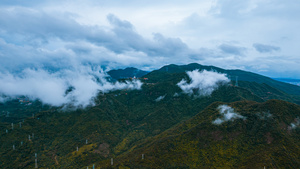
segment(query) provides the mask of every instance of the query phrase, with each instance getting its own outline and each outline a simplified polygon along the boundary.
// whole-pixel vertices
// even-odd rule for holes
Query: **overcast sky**
[[[98,65],[105,66],[110,69],[132,66],[145,70],[151,70],[167,64],[183,64],[195,62],[205,65],[212,65],[228,69],[241,69],[254,72],[272,77],[287,77],[300,78],[300,19],[300,4],[298,0],[191,0],[187,1],[179,0],[150,1],[130,0],[125,1],[121,0],[42,0],[0,0],[0,72],[5,73],[21,72],[25,69],[49,70],[74,69],[83,65]]]

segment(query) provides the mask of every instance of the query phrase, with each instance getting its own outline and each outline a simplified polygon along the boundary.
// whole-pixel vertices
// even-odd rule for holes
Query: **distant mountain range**
[[[134,77],[139,78],[143,84],[142,90],[120,90],[98,95],[95,99],[95,104],[83,109],[62,111],[62,107],[55,107],[43,104],[38,101],[33,101],[31,105],[21,104],[19,100],[13,100],[0,104],[0,168],[35,168],[35,158],[39,168],[93,168],[93,164],[97,168],[163,168],[296,168],[300,168],[300,87],[282,82],[257,74],[240,70],[227,70],[211,66],[205,66],[197,64],[187,65],[168,65],[151,72],[146,72],[133,68],[107,72],[113,79],[122,81]],[[185,93],[177,84],[183,80],[190,84],[191,78],[185,73],[196,69],[203,70],[211,70],[227,74],[231,80],[228,84],[220,84],[209,96],[198,96],[196,87],[189,93]]]
[[[286,78],[274,78],[275,80],[283,82],[288,83],[295,85],[300,86],[300,79],[296,79]]]
[[[167,65],[157,70],[150,72],[144,71],[134,68],[130,68],[114,70],[109,71],[108,74],[114,79],[124,79],[136,77],[142,77],[144,76],[150,78],[151,81],[155,81],[155,79],[164,80],[160,78],[163,76],[168,76],[168,74],[181,73],[186,73],[184,72],[197,69],[202,70],[211,70],[216,71],[222,73],[226,73],[232,81],[237,81],[235,80],[242,81],[253,82],[261,84],[265,84],[278,89],[288,94],[295,95],[300,95],[300,88],[297,86],[291,84],[294,83],[300,82],[300,80],[294,79],[286,79],[282,78],[274,79],[254,73],[241,70],[229,70],[223,69],[213,66],[204,66],[196,63],[192,63],[187,65],[178,65],[170,64],[172,65]]]
[[[133,78],[134,77],[139,78],[145,75],[150,72],[137,69],[138,68],[129,67],[129,68],[113,70],[111,70],[107,72],[112,78],[116,80],[123,79]]]

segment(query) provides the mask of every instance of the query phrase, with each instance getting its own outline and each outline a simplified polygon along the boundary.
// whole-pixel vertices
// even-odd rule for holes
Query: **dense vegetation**
[[[171,65],[152,72],[144,76],[142,90],[128,90],[116,91],[105,94],[99,94],[94,105],[84,109],[68,110],[63,110],[59,107],[53,107],[42,104],[38,101],[33,101],[31,105],[21,103],[17,100],[10,101],[0,105],[1,110],[0,135],[0,168],[34,168],[35,162],[35,153],[37,153],[38,168],[82,168],[91,167],[94,163],[97,168],[252,168],[300,168],[300,157],[299,126],[300,108],[296,91],[293,96],[287,92],[290,84],[278,83],[268,78],[248,72],[243,74],[260,77],[241,80],[240,74],[239,86],[235,86],[235,82],[221,87],[210,96],[202,97],[197,97],[184,94],[176,84],[183,78],[188,79],[184,71],[198,69],[202,69],[201,65],[195,64],[181,66]],[[244,118],[233,120],[218,125],[211,123],[221,115],[216,107],[220,105],[227,105],[231,107]],[[222,69],[214,67],[204,67],[212,70],[229,73]],[[165,96],[160,101],[156,100],[161,96]],[[114,165],[110,165],[112,157]],[[14,123],[13,130],[10,123]],[[6,111],[10,112],[8,117]]]
[[[300,113],[300,107],[296,105],[281,101],[272,100],[262,103],[243,101],[228,104],[247,119],[239,119],[227,122],[220,125],[215,125],[211,122],[218,117],[217,106],[224,103],[218,102],[214,103],[192,118],[166,131],[159,135],[144,142],[135,149],[123,155],[117,157],[115,161],[118,161],[117,166],[133,168],[263,168],[264,166],[268,168],[299,168],[300,164],[299,155],[300,150],[299,143],[299,129],[292,129],[289,125],[296,120]],[[145,158],[141,160],[141,154],[145,154]],[[108,165],[102,162],[101,165]]]
[[[126,79],[135,77],[138,78],[142,77],[148,73],[149,72],[141,70],[131,67],[130,68],[120,69],[115,70],[111,70],[107,72],[110,77],[115,80],[122,79]]]

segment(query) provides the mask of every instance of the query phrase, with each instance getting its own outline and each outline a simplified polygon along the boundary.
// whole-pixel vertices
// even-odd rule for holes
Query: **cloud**
[[[246,50],[246,48],[242,47],[240,47],[232,45],[227,44],[223,44],[219,46],[219,49],[223,50],[221,51],[228,54],[239,55],[239,56],[244,55],[244,53]]]
[[[299,125],[300,127],[300,118],[298,117],[294,120],[295,121],[291,123],[289,127],[291,128],[289,129],[296,129]]]
[[[188,2],[174,1],[167,0],[159,4],[151,1],[141,2],[135,0],[124,4],[121,0],[113,1],[77,0],[71,3],[67,1],[30,1],[12,0],[1,2],[0,11],[0,38],[3,42],[0,48],[0,71],[21,71],[26,68],[37,68],[58,69],[88,64],[99,65],[111,68],[123,68],[131,66],[149,70],[160,67],[166,64],[184,64],[194,62],[226,68],[243,69],[268,76],[279,77],[299,77],[299,67],[298,46],[299,42],[298,29],[299,25],[298,18],[300,4],[295,0],[284,2],[279,0],[269,1],[248,0],[242,1],[233,0],[199,1],[193,0]],[[258,52],[252,45],[258,42],[265,44],[274,44],[274,47],[280,47],[280,55],[276,55],[278,50],[273,49],[269,52]],[[265,65],[262,72],[258,65]],[[263,51],[270,50],[264,47]]]
[[[100,92],[106,93],[113,90],[129,89],[134,90],[134,89],[141,90],[142,83],[138,80],[132,81],[127,81],[123,83],[117,82],[113,84],[106,80],[107,75],[99,68],[93,69],[89,67],[81,67],[76,70],[69,70],[65,69],[57,72],[50,72],[40,69],[36,70],[32,69],[26,69],[18,74],[4,73],[0,73],[0,94],[1,94],[7,97],[15,98],[19,96],[25,96],[32,100],[38,99],[44,103],[49,104],[55,106],[60,106],[66,104],[70,104],[75,106],[84,107],[93,104],[93,100],[97,95]]]
[[[219,0],[217,5],[214,7],[213,8],[211,12],[212,12],[217,15],[226,18],[235,18],[244,17],[244,15],[250,12],[251,12],[257,8],[257,1],[243,1],[231,0],[223,1]]]
[[[268,110],[267,112],[257,113],[257,116],[262,120],[266,120],[272,117],[273,116]]]
[[[80,38],[89,35],[91,31],[92,33],[94,28],[92,27],[81,25],[74,20],[73,16],[69,13],[61,13],[59,12],[54,15],[47,13],[43,11],[35,10],[30,8],[18,7],[13,7],[15,8],[2,9],[0,13],[0,22],[2,23],[0,27],[3,31],[10,35],[6,39],[16,43],[18,42],[21,43],[25,41],[29,42],[32,41],[41,40],[46,43],[49,39],[57,37],[66,40],[72,40]],[[15,40],[9,38],[12,36],[16,36],[18,38]],[[88,30],[89,32],[84,32]]]
[[[230,81],[226,76],[226,74],[224,74],[216,72],[203,70],[204,71],[194,70],[186,72],[190,79],[190,80],[189,84],[188,81],[183,79],[177,84],[183,91],[185,93],[190,94],[190,95],[195,93],[196,95],[201,96],[207,96],[209,95],[221,85],[223,85],[230,82]]]
[[[58,69],[62,67],[76,67],[83,64],[92,64],[112,67],[118,65],[114,68],[129,66],[141,67],[145,65],[160,66],[169,63],[170,57],[176,63],[189,62],[194,56],[201,56],[200,52],[191,49],[179,38],[170,38],[158,33],[153,33],[152,38],[146,38],[137,32],[132,24],[128,21],[122,20],[113,14],[107,14],[107,20],[110,26],[88,25],[82,24],[76,21],[76,15],[65,12],[50,13],[36,9],[21,7],[15,7],[11,8],[3,8],[0,12],[0,48],[1,48],[0,57],[3,63],[0,68],[0,71],[7,70],[12,71],[21,70],[27,67],[32,67]],[[201,57],[196,58],[201,60]]]
[[[115,26],[116,27],[127,29],[131,30],[133,29],[133,25],[129,22],[124,20],[125,21],[121,21],[119,18],[112,14],[109,14],[107,17],[107,18],[111,25]]]
[[[276,51],[280,51],[280,47],[275,46],[267,45],[256,43],[254,43],[253,46],[258,52],[263,53],[268,53]]]
[[[0,103],[3,103],[7,101],[7,98],[5,97],[0,96]]]
[[[216,109],[218,109],[220,114],[222,115],[220,116],[222,117],[218,118],[212,122],[213,124],[218,125],[228,121],[233,121],[233,120],[241,118],[241,119],[245,119],[245,117],[240,115],[239,114],[235,112],[235,110],[227,105],[221,105]]]
[[[179,97],[181,95],[177,93],[177,92],[175,93],[174,93],[173,97]]]
[[[166,95],[162,96],[160,96],[154,100],[157,102],[158,102],[164,99]]]
[[[43,1],[43,2],[36,0],[29,1],[17,0],[12,0],[10,1],[5,1],[1,2],[1,5],[5,5],[12,6],[10,5],[23,6],[30,6],[35,5],[48,1],[48,0]]]

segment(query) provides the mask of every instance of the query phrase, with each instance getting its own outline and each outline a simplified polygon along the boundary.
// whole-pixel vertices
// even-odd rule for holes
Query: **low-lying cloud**
[[[154,100],[157,102],[158,102],[164,99],[166,95],[162,95],[164,96],[160,96]]]
[[[294,120],[295,121],[291,123],[290,126],[291,129],[295,129],[300,126],[300,118],[298,117]]]
[[[7,98],[3,98],[5,97],[0,96],[0,103],[6,102],[7,100]]]
[[[273,115],[268,111],[266,112],[257,113],[257,116],[260,118],[258,119],[265,120],[266,120],[272,117]]]
[[[15,98],[21,96],[25,96],[32,100],[39,100],[46,104],[49,104],[55,106],[60,106],[66,104],[70,104],[76,106],[85,107],[94,103],[93,101],[99,92],[105,93],[113,90],[126,89],[141,89],[142,84],[139,80],[131,81],[111,83],[106,80],[107,74],[99,68],[92,69],[92,68],[83,66],[75,70],[61,70],[57,72],[51,72],[41,69],[26,69],[20,73],[16,74],[8,73],[0,73],[0,94],[10,98]],[[4,101],[6,99],[0,99]]]
[[[208,71],[204,70],[202,71],[196,70],[192,70],[194,71],[190,71],[186,72],[190,79],[190,82],[186,81],[188,80],[183,79],[177,84],[183,91],[185,93],[190,95],[195,94],[199,96],[207,96],[211,95],[214,90],[218,89],[219,86],[229,83],[230,81],[225,74],[220,73],[212,71]]]
[[[213,124],[218,125],[228,121],[232,121],[236,119],[245,119],[245,117],[235,112],[235,110],[227,105],[221,105],[216,109],[218,109],[220,114],[222,115],[220,116],[222,117],[218,118],[212,122]]]

